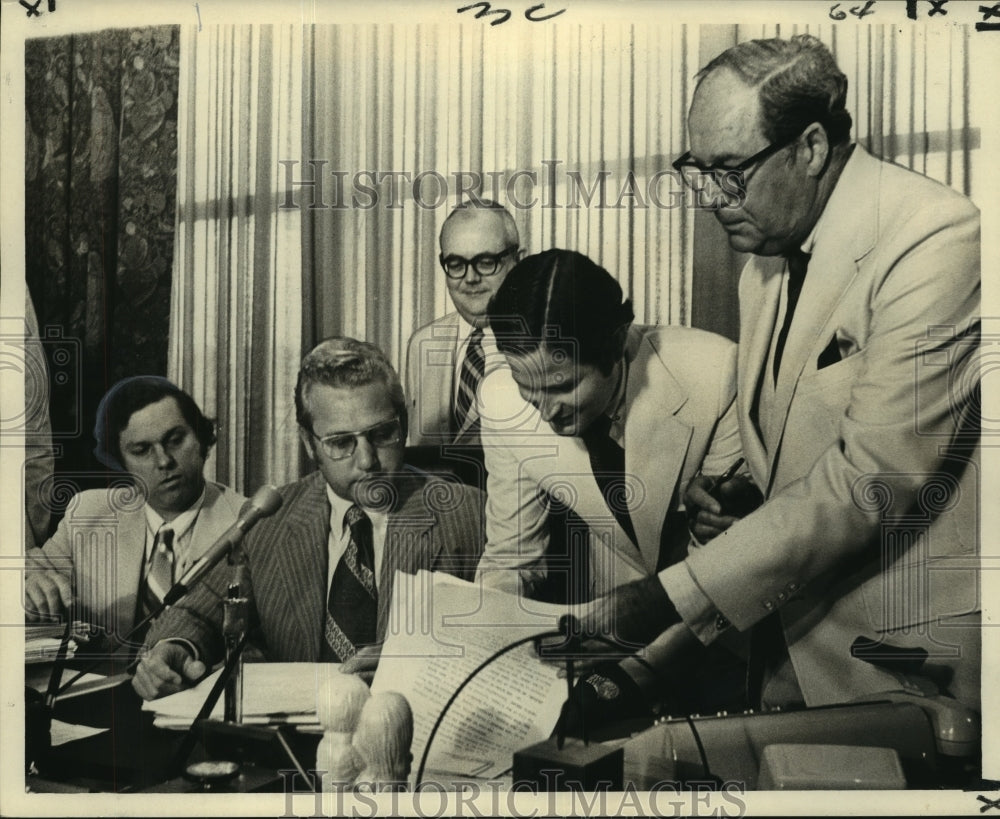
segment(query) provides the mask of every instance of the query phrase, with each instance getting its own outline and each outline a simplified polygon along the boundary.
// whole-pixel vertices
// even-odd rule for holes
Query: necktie
[[[349,543],[333,575],[328,598],[325,630],[325,642],[321,654],[323,660],[344,662],[354,655],[358,648],[375,642],[377,617],[377,590],[375,584],[372,521],[358,505],[352,505],[344,517],[351,532]]]
[[[581,436],[587,448],[594,477],[609,509],[635,546],[637,539],[625,500],[627,494],[624,479],[624,449],[610,437],[611,419],[602,413]]]
[[[156,535],[142,594],[143,616],[147,615],[157,608],[173,584],[173,568],[175,560],[173,545],[174,532],[171,528],[161,527]]]
[[[776,384],[777,381],[783,350],[797,303],[801,292],[811,254],[798,250],[786,257],[789,272],[788,279],[786,306],[783,323],[776,344],[773,365],[773,377]]]
[[[455,413],[456,432],[463,433],[478,423],[478,414],[476,408],[476,393],[485,371],[485,356],[482,345],[483,330],[477,327],[470,336],[460,371]]]

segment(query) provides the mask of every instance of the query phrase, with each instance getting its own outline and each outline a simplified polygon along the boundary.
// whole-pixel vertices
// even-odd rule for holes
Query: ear
[[[298,430],[300,439],[311,460],[318,463],[318,459],[314,448],[311,434],[299,425]]]
[[[613,349],[615,353],[615,360],[620,359],[624,354],[627,341],[628,332],[632,322],[630,321],[619,326],[614,332],[611,340]]]
[[[804,155],[807,161],[806,166],[807,174],[812,177],[819,177],[826,167],[830,150],[830,146],[826,132],[821,124],[814,122],[805,129],[802,136],[805,148]]]

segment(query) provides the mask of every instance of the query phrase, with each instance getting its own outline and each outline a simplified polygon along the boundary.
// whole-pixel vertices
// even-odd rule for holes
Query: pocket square
[[[839,362],[842,358],[836,333],[831,338],[828,344],[818,357],[816,369],[819,370]]]

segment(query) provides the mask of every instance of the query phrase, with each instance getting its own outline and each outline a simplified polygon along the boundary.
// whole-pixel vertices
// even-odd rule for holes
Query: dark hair
[[[295,390],[296,420],[301,427],[312,433],[312,420],[305,398],[306,391],[312,384],[322,384],[333,387],[359,387],[374,383],[383,383],[389,391],[390,400],[399,418],[404,434],[407,429],[407,407],[402,387],[397,373],[383,352],[373,344],[347,337],[331,337],[321,342],[303,358],[298,375]]]
[[[565,349],[578,363],[596,366],[607,375],[623,352],[623,337],[618,331],[630,324],[634,318],[631,300],[623,298],[622,288],[610,273],[583,254],[568,250],[552,249],[524,258],[510,272],[488,305],[489,322],[496,336],[498,349],[504,354],[519,355],[533,352],[544,345],[548,349]]]
[[[174,398],[184,419],[193,431],[201,446],[201,454],[203,459],[216,441],[215,422],[204,415],[192,397],[165,378],[158,376],[143,375],[122,379],[112,386],[102,399],[98,407],[94,431],[96,446],[94,450],[95,457],[109,468],[124,471],[120,446],[120,435],[136,412],[167,397]]]
[[[831,146],[849,140],[852,118],[846,108],[847,78],[840,70],[828,48],[813,35],[795,35],[787,40],[777,38],[747,41],[733,46],[709,62],[697,75],[698,82],[718,69],[725,68],[734,72],[748,85],[758,91],[762,134],[769,142],[776,143],[792,140],[813,122],[818,122],[825,130]]]

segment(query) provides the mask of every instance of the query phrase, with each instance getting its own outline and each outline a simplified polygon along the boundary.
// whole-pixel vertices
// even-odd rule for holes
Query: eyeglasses
[[[358,439],[363,436],[374,448],[382,448],[399,443],[402,437],[402,430],[397,416],[391,419],[380,422],[366,429],[358,431],[338,433],[321,438],[311,433],[323,449],[328,458],[332,460],[341,460],[351,457],[356,450]]]
[[[716,185],[722,187],[724,181],[730,181],[740,186],[744,185],[748,175],[747,171],[798,140],[801,132],[788,140],[772,143],[763,149],[747,159],[733,166],[717,165],[704,165],[693,158],[689,150],[672,163],[672,167],[682,174],[682,179],[690,186],[694,188],[694,176],[699,175],[710,175]]]
[[[503,258],[518,250],[519,246],[515,244],[508,247],[498,254],[488,253],[480,253],[470,260],[455,254],[447,256],[439,255],[439,261],[447,277],[453,279],[464,279],[470,264],[478,275],[486,277],[497,274]]]

